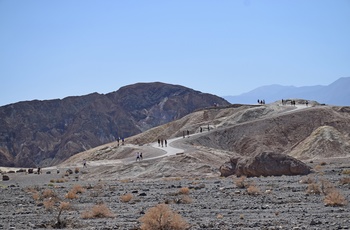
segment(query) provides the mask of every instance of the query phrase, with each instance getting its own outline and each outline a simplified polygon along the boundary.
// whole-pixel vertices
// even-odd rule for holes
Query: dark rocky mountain
[[[266,103],[271,103],[283,99],[290,99],[303,98],[316,101],[326,104],[333,105],[345,106],[350,105],[350,76],[345,78],[341,78],[329,85],[325,86],[317,85],[319,86],[306,86],[302,87],[288,86],[275,85],[263,86],[255,89],[249,92],[236,96],[225,96],[224,98],[230,102],[235,103],[252,104],[257,103],[257,99],[264,99]]]
[[[83,96],[69,97],[63,99],[39,101],[40,100],[21,102],[0,107],[0,166],[7,166],[26,167],[47,166],[56,164],[79,152],[113,141],[120,137],[128,137],[142,132],[153,127],[161,125],[182,117],[196,110],[217,104],[222,105],[230,105],[227,101],[217,96],[197,91],[181,86],[156,82],[154,83],[139,83],[123,87],[116,91],[108,94],[101,94],[95,93]]]

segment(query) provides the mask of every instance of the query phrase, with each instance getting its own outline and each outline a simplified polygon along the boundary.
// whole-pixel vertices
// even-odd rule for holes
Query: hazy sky
[[[20,101],[37,99],[41,100],[93,93],[108,93],[117,90],[123,86],[140,82],[162,82],[182,85],[196,90],[221,96],[236,95],[249,91],[260,86],[274,84],[301,86],[318,85],[327,85],[341,77],[350,77],[350,0],[193,0],[138,0],[0,0],[0,75],[1,81],[0,106]]]

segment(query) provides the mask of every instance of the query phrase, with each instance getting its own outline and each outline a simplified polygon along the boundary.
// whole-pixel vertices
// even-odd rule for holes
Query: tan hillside
[[[300,143],[296,145],[290,153],[291,156],[301,159],[315,158],[338,157],[350,156],[350,141],[349,136],[340,132],[332,126],[322,126],[313,131],[310,136]]]

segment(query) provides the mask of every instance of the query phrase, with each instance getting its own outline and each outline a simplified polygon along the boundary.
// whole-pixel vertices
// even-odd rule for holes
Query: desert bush
[[[75,191],[77,194],[85,192],[85,190],[81,185],[77,184],[73,186],[72,191]]]
[[[310,176],[305,176],[304,178],[303,176],[300,182],[300,183],[305,184],[310,184],[315,183],[315,181],[314,177]]]
[[[68,199],[74,199],[78,198],[76,191],[72,189],[73,190],[71,190],[64,196]]]
[[[39,200],[40,198],[40,193],[36,191],[37,192],[33,192],[32,194],[32,198],[35,200]]]
[[[127,194],[123,194],[125,195],[120,196],[120,201],[124,203],[126,203],[130,201],[133,197],[133,195],[129,193]]]
[[[309,194],[317,194],[317,195],[321,194],[321,190],[318,184],[316,183],[310,183],[307,188],[306,193]]]
[[[62,183],[66,182],[66,179],[62,178],[58,179],[57,178],[56,183]]]
[[[187,204],[192,203],[192,200],[190,196],[186,195],[183,195],[179,198],[174,199],[174,203],[181,204]]]
[[[252,184],[253,185],[249,185],[249,187],[247,189],[247,193],[250,195],[259,195],[261,193],[260,190],[256,185]]]
[[[180,187],[179,194],[185,194],[186,195],[190,193],[190,189],[187,187],[182,187],[181,189]]]
[[[321,179],[321,189],[322,193],[326,195],[333,191],[335,189],[334,185],[327,180],[323,179]]]
[[[342,174],[350,175],[350,169],[343,169],[342,172]]]
[[[324,166],[328,164],[325,162],[321,162],[320,165],[323,166]]]
[[[324,202],[326,206],[343,206],[347,204],[347,200],[345,198],[338,190],[334,189],[328,193],[324,199]]]
[[[76,167],[74,171],[77,175],[80,171],[80,170],[77,166],[77,169]]]
[[[341,178],[339,182],[341,183],[339,184],[345,185],[346,184],[350,184],[350,177],[343,177],[345,178]]]
[[[91,210],[88,210],[82,213],[81,217],[84,219],[101,218],[110,218],[114,216],[114,215],[110,209],[104,204],[97,204],[92,207]]]
[[[246,181],[245,183],[246,176],[242,176],[238,178],[236,178],[235,183],[238,188],[245,188],[246,186]]]
[[[55,206],[55,201],[56,200],[52,199],[48,198],[50,199],[45,199],[43,202],[43,204],[46,210],[53,210]]]
[[[45,189],[42,193],[42,197],[45,198],[56,197],[57,196],[53,190],[49,189]]]
[[[217,217],[217,219],[223,219],[223,215],[222,214],[218,214]]]
[[[141,224],[141,230],[180,230],[188,229],[189,227],[188,223],[177,213],[172,211],[166,204],[158,204],[158,205],[149,209],[145,214],[145,215],[140,218]]]

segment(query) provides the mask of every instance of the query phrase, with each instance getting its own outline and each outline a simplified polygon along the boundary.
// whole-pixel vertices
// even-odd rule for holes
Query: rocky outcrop
[[[311,173],[311,168],[304,163],[288,155],[271,152],[263,152],[253,157],[249,158],[236,157],[229,159],[231,160],[220,167],[221,176],[225,176],[226,177],[232,175],[252,177],[265,176],[270,176],[293,175],[305,175]]]
[[[101,94],[95,93],[84,96],[74,97],[68,97],[61,100],[31,101],[21,102],[0,107],[0,166],[26,167],[49,166],[59,163],[77,153],[115,140],[120,137],[125,138],[142,132],[150,128],[161,125],[182,117],[196,110],[217,104],[222,105],[230,105],[227,101],[217,96],[200,92],[181,86],[157,82],[153,83],[140,83],[123,87],[117,91],[107,94]]]

